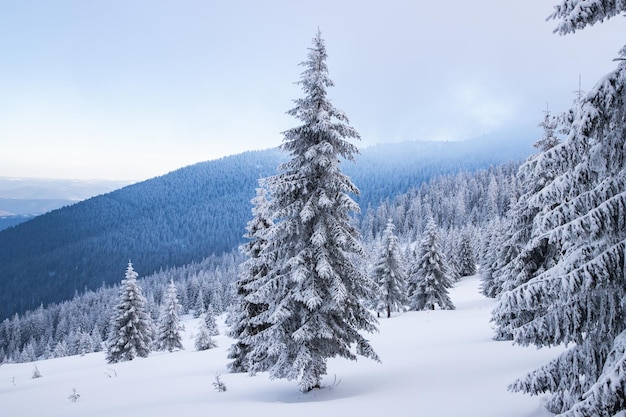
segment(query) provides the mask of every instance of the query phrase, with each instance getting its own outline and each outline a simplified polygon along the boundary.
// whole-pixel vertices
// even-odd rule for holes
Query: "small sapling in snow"
[[[73,388],[73,393],[67,398],[71,400],[71,402],[77,402],[77,401],[80,397],[80,393],[79,395],[76,391],[76,388]]]
[[[218,374],[217,372],[215,376],[215,381],[213,382],[213,386],[216,391],[220,392],[224,392],[228,389],[227,388],[223,381],[221,381],[219,372]]]

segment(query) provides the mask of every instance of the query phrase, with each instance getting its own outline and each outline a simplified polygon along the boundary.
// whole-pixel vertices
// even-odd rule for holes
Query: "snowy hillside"
[[[226,329],[221,321],[221,335],[217,336],[218,348],[200,352],[194,351],[192,334],[196,332],[197,319],[185,318],[185,350],[171,353],[154,352],[148,358],[107,365],[104,352],[21,364],[0,365],[0,415],[7,417],[52,416],[129,417],[143,416],[160,417],[204,415],[223,416],[329,416],[333,415],[380,416],[392,411],[395,416],[533,417],[550,416],[541,406],[541,398],[509,393],[506,388],[514,379],[557,355],[557,350],[525,348],[493,340],[489,320],[495,301],[478,294],[479,277],[473,276],[462,280],[449,292],[457,310],[411,312],[380,320],[379,333],[371,336],[371,342],[383,364],[364,359],[354,362],[338,359],[329,361],[329,374],[324,381],[328,388],[301,394],[296,381],[271,380],[264,374],[253,376],[227,373],[226,351],[232,341],[224,335]],[[212,387],[217,372],[227,387],[227,392],[217,392]],[[76,402],[69,400],[74,388],[80,396]],[[43,377],[32,379],[35,364]]]

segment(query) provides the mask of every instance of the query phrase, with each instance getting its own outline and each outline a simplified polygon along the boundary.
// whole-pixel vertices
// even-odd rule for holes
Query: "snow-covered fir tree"
[[[212,336],[220,335],[215,315],[215,311],[212,305],[210,303],[202,317],[206,325],[209,332]]]
[[[461,269],[460,264],[461,260],[459,256],[460,252],[460,237],[459,230],[455,227],[447,230],[445,236],[442,236],[442,242],[445,244],[442,248],[446,262],[449,268],[451,280],[456,283],[461,277],[460,271]],[[419,240],[417,236],[414,240],[415,241]],[[413,257],[407,257],[407,259],[413,259]]]
[[[567,152],[563,146],[559,146],[556,139],[544,141],[540,140],[536,143],[543,143],[543,151],[530,156],[520,167],[517,174],[520,195],[507,216],[502,222],[498,235],[490,238],[497,244],[491,246],[489,256],[491,260],[481,271],[483,281],[482,286],[485,295],[494,298],[498,297],[504,291],[509,290],[527,282],[555,263],[559,253],[556,246],[548,239],[533,231],[535,219],[545,205],[558,205],[560,196],[554,195],[549,203],[545,198],[538,198],[542,189],[568,168],[561,163]],[[495,340],[512,340],[512,329],[530,321],[537,312],[525,311],[511,311],[500,304],[492,313],[492,320],[496,325]],[[548,138],[554,135],[555,125],[544,126],[543,138]]]
[[[196,298],[196,300],[193,307],[194,309],[193,317],[196,318],[200,317],[206,310],[206,306],[204,294],[202,287],[199,287]]]
[[[213,338],[213,336],[219,335],[219,329],[215,317],[214,310],[211,304],[209,304],[205,312],[201,315],[201,319],[198,326],[198,333],[195,339],[195,346],[196,350],[205,350],[217,347],[217,343]]]
[[[59,358],[63,357],[68,356],[68,349],[67,344],[64,340],[60,340],[62,341],[58,342],[54,349],[52,353],[52,357],[55,358]]]
[[[542,137],[533,144],[540,152],[529,157],[519,168],[516,176],[519,186],[518,197],[513,204],[506,219],[501,220],[497,235],[489,238],[491,246],[488,250],[487,261],[481,270],[483,294],[494,299],[504,290],[512,288],[528,281],[547,265],[551,263],[557,254],[546,239],[538,239],[529,244],[531,240],[531,231],[535,217],[542,209],[541,205],[534,196],[547,184],[553,180],[560,169],[558,149],[548,152],[558,145],[560,141],[556,134],[559,124],[557,119],[546,110],[544,120],[539,125],[543,130]],[[506,329],[509,319],[527,321],[531,318],[526,313],[513,316],[500,316],[496,315],[493,320],[498,324],[496,339],[511,339],[511,334]]]
[[[413,310],[431,310],[438,306],[442,309],[446,309],[451,310],[455,308],[449,296],[448,291],[453,285],[449,270],[442,253],[439,241],[440,240],[438,228],[433,219],[431,218],[428,223],[419,248],[416,255],[416,264],[412,269],[413,273],[409,278],[409,307]]]
[[[550,111],[547,109],[545,112],[544,120],[539,124],[543,131],[543,136],[532,145],[541,151],[545,151],[552,148],[557,145],[560,141],[556,134],[557,126],[558,128],[557,118],[551,115]]]
[[[131,262],[129,261],[124,279],[121,284],[118,297],[118,302],[111,317],[107,342],[106,359],[109,363],[131,360],[136,357],[147,357],[150,352],[150,347],[152,342],[153,324],[146,310],[146,301],[137,282],[138,275],[134,270]]]
[[[501,290],[497,283],[496,277],[494,277],[495,266],[498,261],[498,255],[505,239],[505,233],[507,226],[506,220],[501,217],[496,217],[489,220],[482,232],[481,237],[481,243],[479,249],[479,258],[481,281],[481,292],[488,297],[494,298]]]
[[[476,258],[474,252],[472,239],[470,234],[467,231],[462,234],[460,243],[459,247],[459,251],[458,272],[460,276],[468,276],[476,274]]]
[[[198,332],[195,337],[194,344],[196,350],[200,351],[210,349],[217,347],[217,344],[213,337],[211,330],[208,327],[203,316],[199,321],[198,328]]]
[[[360,259],[365,256],[357,229],[350,223],[350,214],[359,210],[358,204],[348,195],[358,193],[356,186],[340,170],[340,160],[353,160],[358,149],[346,139],[360,139],[357,131],[349,125],[346,115],[334,107],[327,97],[327,88],[333,85],[326,64],[327,52],[319,31],[314,38],[299,84],[306,96],[295,100],[295,107],[287,113],[300,120],[302,124],[285,132],[281,148],[290,154],[291,160],[279,167],[280,173],[266,179],[271,198],[269,207],[274,223],[268,233],[268,245],[264,252],[276,260],[264,278],[255,282],[255,291],[246,297],[253,303],[265,303],[268,307],[254,319],[256,324],[267,324],[267,328],[246,338],[251,348],[252,372],[268,370],[271,378],[299,379],[300,389],[305,392],[320,387],[322,378],[327,372],[327,359],[337,356],[352,359],[358,354],[377,360],[377,355],[360,331],[372,332],[376,330],[376,320],[363,304],[374,289],[374,284],[360,268]]]
[[[181,337],[182,324],[180,322],[179,313],[181,308],[179,303],[177,289],[173,281],[170,281],[161,308],[157,329],[156,349],[160,351],[167,351],[171,352],[177,349],[183,349]]]
[[[378,285],[378,290],[376,304],[377,311],[385,311],[387,318],[391,317],[391,312],[399,311],[403,311],[408,302],[407,291],[406,270],[397,237],[394,233],[395,226],[390,219],[383,233],[382,240],[377,257],[372,269],[372,276]]]
[[[36,355],[33,342],[28,342],[25,346],[21,353],[20,362],[32,362],[37,360],[37,355]]]
[[[252,212],[253,218],[247,223],[247,233],[243,236],[249,240],[240,246],[239,250],[248,257],[242,264],[239,271],[239,280],[235,283],[236,289],[236,296],[235,305],[229,318],[230,328],[228,335],[238,341],[229,348],[228,358],[234,360],[227,365],[234,372],[245,372],[249,370],[249,360],[248,355],[250,348],[246,339],[269,326],[258,319],[259,314],[267,309],[267,305],[264,301],[255,302],[250,300],[247,296],[254,291],[256,281],[262,280],[267,274],[274,262],[273,258],[264,252],[267,245],[267,232],[273,223],[268,209],[267,192],[261,181],[256,191],[256,195],[251,201],[253,205]]]
[[[515,382],[510,389],[535,394],[552,393],[546,405],[549,410],[565,417],[599,416],[604,417],[626,415],[625,387],[626,383],[626,314],[624,301],[626,297],[625,257],[626,245],[626,48],[623,48],[616,69],[605,76],[566,113],[567,136],[564,142],[544,152],[558,168],[553,179],[532,197],[541,210],[534,219],[529,246],[541,247],[535,242],[544,242],[556,255],[550,256],[530,279],[502,293],[498,311],[514,316],[520,312],[528,312],[532,320],[510,324],[510,329],[517,344],[541,347],[567,343],[568,349],[552,361]],[[563,0],[556,7],[552,17],[560,20],[557,30],[562,33],[569,33],[626,12],[626,2]]]

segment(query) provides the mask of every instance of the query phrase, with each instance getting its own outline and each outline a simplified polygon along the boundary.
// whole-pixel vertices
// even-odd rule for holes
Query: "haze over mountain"
[[[197,262],[210,255],[232,251],[242,242],[258,178],[274,174],[287,155],[275,149],[254,151],[197,164],[56,210],[0,232],[0,319],[45,304],[71,298],[76,292],[118,282],[127,262],[131,259],[140,275],[146,275],[163,268]],[[533,138],[513,136],[507,137],[487,137],[465,142],[414,142],[380,145],[363,149],[354,163],[346,162],[341,165],[343,170],[361,190],[358,200],[362,208],[373,207],[438,175],[478,169],[512,160],[520,160],[530,154]]]
[[[0,177],[0,230],[23,222],[33,217],[77,202],[88,198],[115,190],[132,183],[129,181],[95,180],[77,180],[30,178],[18,178]]]

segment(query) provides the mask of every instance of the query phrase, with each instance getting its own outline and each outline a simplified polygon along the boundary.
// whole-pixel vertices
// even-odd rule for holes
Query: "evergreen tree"
[[[504,290],[508,290],[528,281],[537,274],[557,256],[553,246],[545,239],[538,239],[531,242],[532,225],[535,217],[542,209],[541,205],[546,203],[533,198],[544,186],[554,179],[559,169],[558,163],[552,155],[558,155],[558,150],[546,152],[559,144],[559,140],[556,134],[559,120],[546,111],[543,122],[538,125],[543,128],[543,136],[532,145],[541,152],[531,156],[520,166],[516,176],[519,187],[520,197],[516,199],[503,224],[496,244],[491,246],[489,256],[491,261],[481,272],[483,279],[483,292],[486,296],[495,298]],[[531,319],[530,315],[523,313],[512,316],[495,314],[494,319],[497,325],[496,340],[511,339],[512,335],[507,329],[510,320],[527,321]]]
[[[146,310],[146,301],[137,282],[137,274],[134,270],[131,262],[129,261],[124,279],[121,284],[118,297],[118,302],[114,309],[109,328],[106,358],[108,363],[130,360],[137,356],[142,357],[148,357],[152,340],[153,326],[150,318]]]
[[[404,263],[397,238],[394,233],[394,225],[390,219],[383,234],[382,241],[378,256],[373,268],[372,275],[378,284],[378,302],[377,309],[386,311],[387,318],[391,317],[391,311],[403,311],[406,304],[408,303],[406,283],[406,272]]]
[[[67,343],[66,344],[65,340],[60,340],[57,344],[54,349],[51,357],[58,358],[64,357],[69,355]]]
[[[81,356],[94,351],[93,340],[92,336],[86,331],[81,331],[78,335],[78,340],[77,353],[81,355]]]
[[[476,260],[472,246],[472,240],[470,235],[467,231],[462,234],[460,245],[459,252],[459,271],[460,276],[468,276],[476,274]]]
[[[195,305],[194,303],[194,315],[193,313],[194,318],[197,318],[204,314],[206,310],[206,306],[204,294],[202,287],[203,286],[200,286],[197,293]]]
[[[180,333],[182,329],[179,316],[180,306],[178,299],[177,290],[173,281],[171,281],[167,289],[161,308],[157,330],[156,349],[160,351],[166,350],[170,352],[176,349],[183,349]]]
[[[561,169],[558,162],[560,148],[554,149],[560,142],[555,133],[558,126],[557,119],[547,111],[543,122],[539,124],[543,129],[543,136],[533,145],[541,151],[529,157],[519,168],[516,176],[520,191],[520,197],[516,199],[499,232],[499,237],[493,237],[489,240],[498,243],[490,247],[490,263],[482,269],[483,282],[491,277],[491,282],[484,282],[483,286],[484,294],[494,299],[503,291],[517,286],[528,281],[547,265],[553,262],[553,258],[557,255],[552,245],[545,239],[534,240],[531,244],[532,228],[535,217],[541,210],[545,201],[539,202],[535,197],[544,186],[553,180]],[[523,314],[516,317],[493,317],[498,326],[498,339],[510,339],[510,334],[504,329],[508,324],[509,319],[528,321],[529,316]],[[557,204],[558,200],[551,203]]]
[[[219,280],[215,280],[212,284],[210,300],[210,304],[212,305],[214,312],[219,313],[223,312],[225,309],[224,299],[223,296],[224,292],[224,288],[222,284]]]
[[[546,404],[549,410],[567,417],[597,416],[602,417],[626,415],[626,401],[624,395],[626,383],[626,314],[624,302],[626,298],[625,255],[626,247],[626,147],[626,48],[624,48],[616,69],[605,76],[566,113],[567,134],[566,141],[544,152],[558,165],[557,175],[532,197],[541,209],[534,220],[530,245],[543,240],[558,253],[528,280],[502,293],[498,310],[513,315],[527,311],[533,320],[512,324],[511,329],[515,342],[522,345],[532,344],[538,347],[564,344],[570,347],[554,360],[515,382],[510,389],[535,394],[551,392],[552,396]],[[556,8],[552,17],[561,20],[557,30],[562,33],[570,33],[626,11],[625,2],[564,0]]]
[[[247,259],[241,266],[238,280],[235,284],[236,288],[236,307],[229,319],[231,326],[228,335],[238,341],[229,348],[228,358],[234,360],[227,365],[234,372],[247,372],[249,360],[248,355],[251,349],[247,342],[247,338],[254,335],[268,327],[268,324],[258,321],[259,314],[268,309],[265,302],[254,302],[246,297],[254,291],[255,282],[259,282],[266,276],[274,260],[264,252],[267,245],[267,232],[273,223],[268,212],[267,192],[260,180],[260,186],[256,191],[256,197],[252,199],[253,208],[252,209],[253,219],[248,222],[246,238],[250,240],[240,246],[240,251],[246,255]]]
[[[438,228],[431,218],[428,223],[419,249],[417,255],[417,264],[414,268],[414,275],[410,276],[411,284],[409,296],[410,308],[413,310],[435,309],[436,304],[442,309],[451,310],[455,308],[448,294],[448,289],[453,286],[449,271],[440,248]]]
[[[541,273],[551,265],[555,264],[559,254],[557,247],[544,236],[536,233],[535,218],[542,210],[542,206],[559,204],[559,196],[554,195],[549,203],[546,197],[538,198],[542,189],[566,169],[560,161],[568,151],[562,146],[558,146],[557,140],[553,138],[556,126],[551,123],[544,123],[544,137],[538,141],[543,151],[531,156],[520,166],[517,175],[521,195],[514,204],[503,224],[499,238],[491,238],[498,243],[491,248],[492,263],[482,271],[483,281],[483,289],[488,289],[484,295],[495,298],[503,292],[522,285]],[[492,313],[492,320],[496,326],[495,340],[509,340],[513,338],[512,329],[532,320],[536,314],[540,315],[543,313],[524,310],[512,311],[500,304]],[[485,280],[486,275],[491,277],[490,286]]]
[[[198,333],[195,338],[195,349],[199,351],[205,350],[217,347],[217,343],[213,340],[211,332],[208,327],[204,317],[199,321],[198,329]]]
[[[103,342],[101,333],[98,324],[96,323],[93,328],[91,334],[92,338],[93,350],[94,352],[98,352],[102,351],[102,346]]]
[[[549,110],[546,110],[544,119],[539,125],[543,130],[543,136],[532,145],[541,151],[545,151],[552,148],[557,145],[560,141],[556,135],[556,131],[558,124],[556,118],[552,116]]]
[[[347,193],[358,193],[356,186],[340,170],[341,158],[351,161],[358,150],[345,139],[359,139],[358,133],[350,126],[344,113],[336,109],[327,98],[327,88],[333,85],[328,75],[324,42],[319,31],[314,39],[299,83],[306,96],[295,101],[296,107],[287,113],[301,120],[303,124],[285,132],[282,148],[291,155],[291,160],[280,166],[280,173],[267,179],[272,217],[276,221],[269,231],[266,251],[275,261],[263,280],[256,280],[255,291],[246,298],[252,302],[266,304],[268,308],[256,317],[256,323],[268,324],[268,328],[248,338],[252,361],[251,371],[269,371],[271,378],[299,379],[300,389],[305,392],[320,387],[322,376],[327,373],[327,359],[338,356],[355,360],[357,354],[379,360],[372,348],[359,331],[375,332],[375,319],[362,303],[373,289],[373,283],[359,268],[359,258],[365,256],[356,228],[350,224],[350,213],[358,211],[358,205]],[[356,343],[356,353],[350,349]]]
[[[203,319],[211,336],[219,335],[219,331],[215,316],[214,310],[212,304],[209,304],[207,309],[203,316]]]
[[[450,272],[450,278],[452,282],[456,282],[460,280],[461,276],[460,272],[461,268],[461,259],[459,258],[460,248],[460,244],[458,236],[458,232],[456,228],[448,230],[447,237],[443,239],[445,244],[445,249],[442,249],[444,253],[446,262]]]
[[[37,359],[34,347],[34,343],[30,340],[24,347],[20,355],[19,362],[29,362],[36,361]]]

